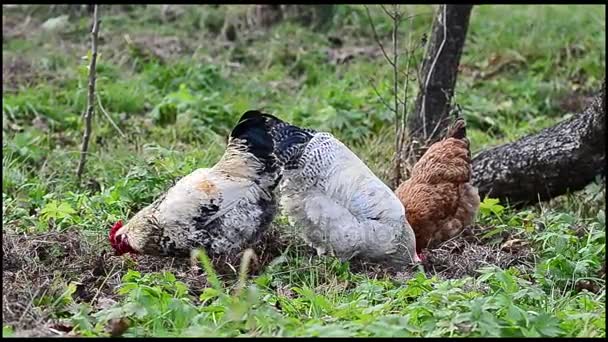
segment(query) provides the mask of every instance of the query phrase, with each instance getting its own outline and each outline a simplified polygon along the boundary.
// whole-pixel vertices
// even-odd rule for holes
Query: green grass
[[[75,172],[83,127],[80,117],[86,105],[87,63],[89,17],[72,13],[68,26],[58,32],[45,32],[39,27],[46,19],[63,14],[38,7],[5,10],[5,15],[23,20],[28,14],[33,17],[26,35],[3,40],[3,63],[19,58],[30,62],[35,73],[44,76],[29,85],[17,84],[3,91],[3,230],[31,234],[81,231],[104,237],[110,224],[119,219],[125,219],[165,190],[173,180],[198,168],[213,165],[222,153],[227,133],[239,115],[250,108],[264,108],[293,123],[330,131],[359,154],[384,181],[393,154],[393,116],[378,99],[368,79],[373,78],[382,96],[390,95],[391,71],[382,58],[358,57],[344,65],[329,64],[324,51],[331,46],[325,34],[286,21],[247,42],[245,35],[227,48],[217,33],[227,9],[201,6],[188,7],[176,21],[164,20],[158,7],[150,6],[131,13],[103,5],[97,87],[102,107],[128,137],[123,139],[98,108],[85,178],[100,183],[99,191],[77,187]],[[605,259],[604,182],[596,182],[580,192],[520,211],[487,201],[479,220],[490,240],[505,232],[531,243],[535,257],[529,273],[513,267],[507,269],[483,268],[474,276],[450,280],[429,276],[419,269],[409,281],[357,272],[331,258],[310,258],[299,250],[289,250],[259,275],[247,279],[241,292],[234,293],[235,280],[225,279],[195,295],[172,272],[143,274],[133,270],[122,274],[122,286],[115,292],[118,302],[102,310],[76,298],[67,278],[54,298],[36,301],[37,308],[53,308],[54,317],[69,321],[76,333],[87,336],[108,336],[106,327],[113,318],[128,318],[127,336],[605,336],[605,280],[597,275]],[[455,100],[465,109],[473,153],[549,127],[572,113],[560,107],[559,99],[596,91],[605,74],[605,6],[475,6],[462,59],[464,70],[459,76]],[[342,37],[345,46],[374,46],[364,7],[339,5],[329,34]],[[149,49],[126,41],[126,32],[131,39],[153,35],[179,38],[186,46],[185,52],[168,59],[157,58]],[[400,32],[405,42],[409,28],[415,40],[430,29],[432,6],[406,6],[411,13],[420,13]],[[390,39],[391,23],[379,8],[370,8],[382,39]],[[488,72],[504,60],[518,61],[487,80],[475,75]],[[580,280],[592,281],[600,290],[596,292],[576,288]],[[3,322],[4,337],[25,328]],[[419,61],[424,49],[415,51]]]

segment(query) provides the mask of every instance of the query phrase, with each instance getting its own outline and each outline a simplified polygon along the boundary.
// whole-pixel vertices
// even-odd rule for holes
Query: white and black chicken
[[[273,141],[269,131],[276,129],[278,122],[272,117],[264,115],[257,111],[245,112],[231,132],[226,150],[222,157],[213,167],[198,169],[183,178],[151,204],[139,211],[123,226],[121,221],[117,222],[111,230],[109,238],[111,245],[118,255],[126,253],[172,256],[188,256],[193,249],[203,247],[211,255],[226,255],[238,253],[249,244],[255,242],[272,221],[277,211],[276,197],[274,191],[280,179],[281,169],[275,157]]]

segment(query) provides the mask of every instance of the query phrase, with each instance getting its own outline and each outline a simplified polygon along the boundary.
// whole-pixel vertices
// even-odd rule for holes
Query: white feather
[[[223,224],[215,229],[222,229],[211,243],[215,253],[224,253],[240,248],[242,244],[259,231],[259,218],[267,208],[258,208],[258,202],[260,198],[272,200],[271,195],[258,186],[251,180],[234,176],[229,178],[213,169],[198,169],[178,181],[172,188],[168,190],[164,199],[159,204],[156,217],[164,228],[164,235],[170,236],[179,245],[190,245],[193,235],[202,232],[203,227],[193,225],[193,219],[200,216],[200,208],[215,205],[219,205],[219,210],[205,221],[207,226],[220,217]],[[206,182],[210,188],[207,192],[200,188],[201,182]]]
[[[389,260],[398,264],[409,263],[415,256],[415,241],[413,232],[406,220],[404,208],[394,193],[349,149],[345,145],[328,133],[316,133],[306,147],[301,158],[300,168],[293,170],[286,170],[281,185],[281,205],[293,224],[301,227],[304,239],[320,251],[326,250],[342,259],[347,259],[357,256],[371,260]]]

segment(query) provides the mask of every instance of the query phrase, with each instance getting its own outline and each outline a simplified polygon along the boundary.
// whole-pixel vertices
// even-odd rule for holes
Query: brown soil
[[[425,252],[427,258],[423,264],[427,273],[431,274],[435,274],[441,278],[448,279],[455,279],[467,276],[473,276],[478,275],[477,270],[485,266],[497,266],[498,268],[505,269],[513,266],[527,268],[531,268],[532,249],[522,240],[508,240],[508,236],[503,237],[504,244],[496,245],[491,245],[483,241],[479,237],[484,229],[476,225],[473,229],[467,229],[460,235],[443,243],[435,249]]]
[[[17,57],[5,57],[3,53],[2,74],[2,80],[3,92],[8,92],[17,91],[20,86],[27,86],[33,84],[38,79],[40,75],[35,69],[32,63],[25,59]]]
[[[2,21],[3,43],[16,38],[25,38],[27,34],[28,34],[37,27],[40,25],[39,20],[31,16],[27,15],[25,16],[20,13],[17,16],[15,12],[10,15],[2,15]]]
[[[186,42],[178,37],[170,36],[160,36],[153,34],[144,34],[137,36],[128,38],[126,43],[135,53],[144,57],[155,59],[164,62],[186,55],[192,52],[190,47],[186,43]]]
[[[130,269],[144,273],[169,271],[174,274],[176,279],[187,284],[195,299],[207,285],[206,278],[201,268],[189,259],[146,256],[114,256],[110,249],[105,234],[95,233],[87,234],[78,230],[30,235],[12,232],[6,226],[3,230],[3,312],[3,325],[12,325],[20,336],[58,335],[62,332],[56,326],[61,326],[61,322],[51,317],[53,313],[49,305],[37,306],[36,301],[46,296],[54,299],[61,295],[68,285],[73,282],[77,284],[77,290],[73,297],[74,301],[88,303],[96,310],[109,306],[117,300],[116,291],[121,283],[122,276]],[[285,248],[288,242],[285,238],[280,238],[277,230],[271,227],[258,245],[253,247],[256,254],[250,266],[250,273],[257,274],[268,263],[280,254]],[[238,273],[240,254],[229,260],[212,260],[220,277],[226,279],[235,278],[235,269]]]
[[[55,298],[62,293],[70,282],[78,283],[74,298],[75,302],[86,302],[98,309],[106,303],[113,301],[121,278],[129,268],[129,258],[114,257],[107,246],[104,235],[91,239],[76,230],[68,233],[49,233],[32,236],[7,232],[3,232],[3,324],[14,325],[15,329],[48,326],[54,323],[50,316],[51,312],[34,305],[35,300],[45,295]],[[137,258],[136,265],[131,267],[141,272],[152,272],[169,271],[174,273],[178,279],[187,283],[193,291],[205,287],[205,279],[192,272],[190,264],[186,261],[172,258],[157,258],[144,256]]]
[[[444,242],[432,250],[423,251],[426,258],[421,265],[428,277],[436,276],[440,279],[459,279],[468,276],[474,277],[480,274],[476,271],[485,266],[495,266],[502,269],[513,267],[531,269],[532,249],[522,240],[510,240],[511,236],[504,235],[500,244],[491,244],[487,241],[483,241],[480,237],[485,229],[479,225],[465,230],[459,235],[450,240]],[[364,273],[371,277],[376,277],[380,275],[386,275],[400,281],[410,280],[417,273],[420,265],[413,266],[404,271],[397,271],[376,265],[372,265],[365,263],[355,263],[352,270]],[[520,242],[508,248],[510,242]]]
[[[585,93],[580,91],[573,91],[573,92],[561,95],[556,100],[559,107],[563,112],[568,113],[577,113],[583,111],[589,104],[593,98],[593,94],[589,93]]]

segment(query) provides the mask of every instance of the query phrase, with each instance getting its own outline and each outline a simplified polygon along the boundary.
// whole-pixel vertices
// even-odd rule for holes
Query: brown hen
[[[465,122],[462,118],[458,118],[448,132],[444,139],[432,145],[414,166],[411,177],[400,185],[395,192],[405,208],[407,220],[413,229],[416,237],[416,249],[419,254],[423,249],[432,247],[438,243],[449,239],[457,235],[466,227],[473,223],[480,204],[480,200],[477,189],[470,183],[472,170],[469,142],[466,136]],[[424,256],[420,255],[421,260]]]

